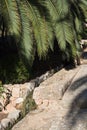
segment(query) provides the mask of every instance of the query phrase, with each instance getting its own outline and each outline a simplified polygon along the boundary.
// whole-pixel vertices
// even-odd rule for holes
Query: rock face
[[[45,108],[49,105],[47,104],[52,105],[52,101],[54,104],[54,101],[59,102],[61,99],[62,101],[62,98],[65,92],[69,86],[76,73],[77,71],[78,73],[79,68],[73,70],[67,71],[64,69],[63,69],[59,72],[55,74],[44,82],[40,84],[40,86],[36,88],[35,89],[33,95],[33,97],[35,101],[39,108],[41,107]]]
[[[10,128],[11,128],[12,125],[16,122],[17,122],[17,121],[23,113],[22,114],[22,110],[26,112],[24,104],[25,100],[26,102],[25,106],[26,105],[27,105],[26,97],[27,99],[27,97],[31,92],[34,88],[35,86],[35,82],[30,82],[28,83],[22,84],[18,84],[10,85],[12,84],[6,85],[4,85],[4,90],[1,97],[0,98],[0,128],[1,126],[0,130],[6,130]]]
[[[4,110],[3,109],[3,106],[1,102],[0,104],[0,111]]]
[[[45,81],[46,82],[41,83],[39,87],[34,89],[33,98],[34,98],[37,105],[38,105],[38,109],[29,113],[27,116],[13,127],[12,130],[87,130],[87,65],[83,65],[73,70],[66,71],[64,69],[59,72],[55,74],[50,78]],[[26,125],[26,123],[28,124],[30,125]]]
[[[3,89],[4,88],[0,98],[0,130],[6,130],[11,128],[13,124],[22,117],[28,112],[32,109],[35,109],[36,107],[36,105],[33,99],[32,98],[32,93],[35,88],[36,87],[42,82],[48,78],[48,77],[52,76],[55,72],[59,70],[61,68],[56,68],[52,70],[47,72],[39,77],[36,77],[36,79],[34,79],[29,82],[22,84],[17,84],[11,85],[13,84],[3,85]],[[45,101],[45,104],[47,104],[47,101]]]

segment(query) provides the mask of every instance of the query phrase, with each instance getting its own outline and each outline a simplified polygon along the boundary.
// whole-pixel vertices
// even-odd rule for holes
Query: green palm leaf
[[[24,2],[18,2],[19,8],[20,17],[21,23],[21,28],[22,26],[21,30],[21,34],[19,35],[21,35],[20,40],[20,46],[19,44],[20,48],[20,50],[23,57],[24,55],[24,58],[26,58],[28,62],[32,65],[32,62],[34,57],[33,42],[33,38],[32,31],[31,22],[29,20],[28,15],[27,17],[28,11],[26,7],[26,3]]]
[[[31,3],[27,2],[28,8],[28,15],[30,20],[32,24],[32,31],[33,29],[34,38],[36,42],[35,46],[36,46],[39,57],[46,56],[46,55],[48,51],[49,47],[52,48],[53,41],[53,37],[52,28],[50,25],[51,24],[47,22],[42,8],[39,8],[39,10],[38,10],[38,6],[35,6],[35,3],[32,4],[32,1]]]
[[[72,33],[71,22],[69,25],[69,21],[70,19],[68,18],[69,12],[69,2],[68,4],[67,0],[58,0],[55,2],[52,0],[45,1],[47,0],[43,1],[42,4],[48,8],[52,21],[55,34],[58,41],[58,43],[61,49],[64,50],[66,49],[66,45],[67,43],[71,44],[74,40],[74,38],[72,34],[74,33]]]
[[[1,5],[0,8],[1,16],[3,17],[4,21],[4,22],[8,28],[10,32],[16,34],[14,35],[19,35],[20,29],[21,28],[20,19],[18,11],[17,3],[16,0],[11,0],[13,1],[9,0],[0,0]]]
[[[54,0],[37,0],[39,1],[31,0],[0,0],[0,29],[2,26],[2,17],[6,27],[11,34],[12,35],[16,36],[17,42],[21,41],[19,42],[21,43],[17,45],[20,47],[21,54],[25,57],[26,57],[29,62],[32,63],[36,51],[37,51],[40,58],[43,56],[46,56],[49,49],[50,47],[53,51],[54,41],[55,36],[56,38],[59,46],[61,50],[65,51],[69,49],[67,48],[70,47],[72,51],[73,52],[71,53],[76,55],[76,50],[79,50],[80,46],[78,40],[78,35],[81,35],[82,30],[83,30],[85,19],[85,18],[87,15],[86,7],[87,5],[87,1],[85,0]]]

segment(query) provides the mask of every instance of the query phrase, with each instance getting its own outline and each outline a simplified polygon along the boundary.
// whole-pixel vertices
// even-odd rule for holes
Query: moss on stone
[[[33,96],[33,92],[34,91],[30,92],[26,98],[23,103],[22,112],[23,116],[24,116],[29,112],[37,108],[37,106],[32,96]]]

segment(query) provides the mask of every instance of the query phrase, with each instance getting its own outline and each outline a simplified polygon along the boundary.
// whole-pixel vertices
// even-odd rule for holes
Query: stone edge
[[[22,115],[22,111],[21,110],[17,110],[17,108],[14,112],[10,112],[7,117],[7,118],[2,119],[0,123],[0,130],[8,130],[9,129],[10,130],[12,127],[14,125],[21,119]],[[31,91],[32,91],[37,87],[41,84],[39,83],[41,83],[50,77],[55,73],[62,69],[64,67],[62,66],[60,67],[58,67],[49,71],[48,71],[44,74],[39,77],[37,77],[29,82],[27,82],[31,84],[30,85],[29,87],[31,88],[27,88],[27,91],[25,96],[23,97],[24,99],[25,100]],[[33,87],[32,85],[33,82]]]

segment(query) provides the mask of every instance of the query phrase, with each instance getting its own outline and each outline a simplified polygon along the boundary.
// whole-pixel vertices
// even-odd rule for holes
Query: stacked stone
[[[30,81],[30,82],[22,84],[16,84],[12,85],[12,84],[5,85],[3,86],[5,91],[4,92],[0,98],[0,118],[1,116],[0,121],[0,130],[5,130],[9,128],[12,128],[10,127],[14,125],[12,124],[15,124],[22,116],[22,107],[24,107],[23,104],[30,93],[31,92],[37,87],[39,86],[41,82],[45,81],[45,80],[53,75],[56,71],[60,70],[60,67],[59,69],[58,67],[50,71],[48,71],[44,74],[39,77],[36,77],[36,79]],[[62,66],[61,67],[62,69]]]

